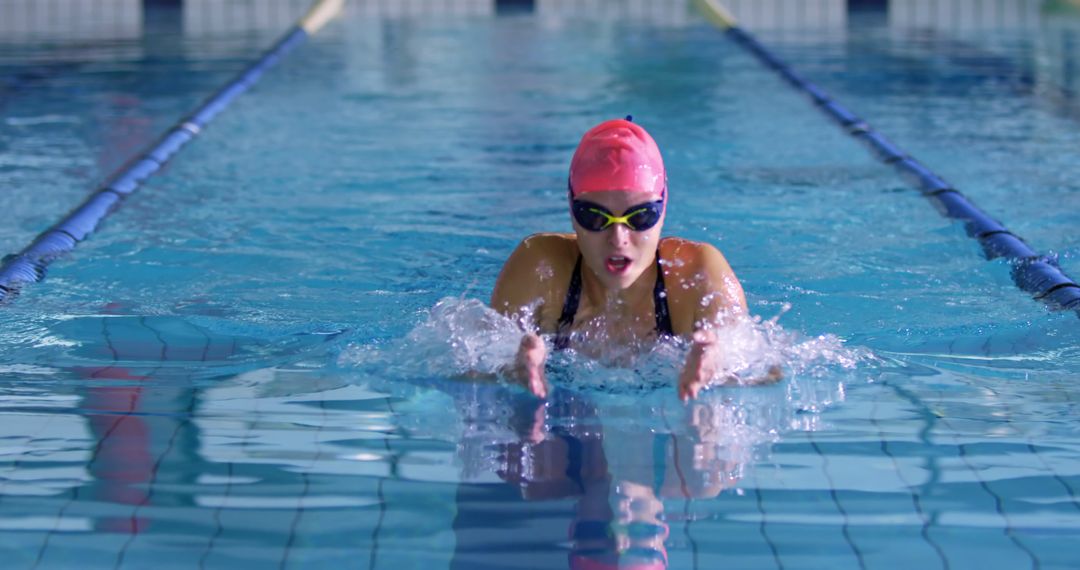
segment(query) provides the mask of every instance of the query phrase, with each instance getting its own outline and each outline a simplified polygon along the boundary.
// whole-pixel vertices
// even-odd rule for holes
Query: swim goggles
[[[649,230],[659,222],[664,210],[664,195],[658,200],[629,207],[621,216],[617,216],[603,206],[584,200],[572,199],[571,208],[574,218],[581,227],[591,232],[599,232],[615,224],[622,224],[634,231],[639,232]]]

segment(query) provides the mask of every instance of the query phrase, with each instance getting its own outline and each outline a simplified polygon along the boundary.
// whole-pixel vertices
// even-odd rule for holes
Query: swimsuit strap
[[[563,350],[569,347],[570,331],[580,302],[582,283],[581,271],[582,257],[579,253],[571,278],[561,316],[558,322],[554,344],[555,350]],[[656,326],[656,331],[659,337],[669,337],[674,336],[663,276],[663,269],[658,253],[656,257],[657,276],[653,291]]]
[[[574,268],[564,304],[563,310],[558,323],[554,344],[555,350],[563,350],[568,348],[570,337],[569,333],[580,301],[582,282],[581,274],[582,256],[579,254]]]
[[[654,308],[656,323],[656,330],[659,336],[663,337],[665,336],[670,337],[674,336],[669,309],[667,301],[667,297],[663,275],[663,269],[658,251],[656,256],[657,276],[653,291],[654,301]]]

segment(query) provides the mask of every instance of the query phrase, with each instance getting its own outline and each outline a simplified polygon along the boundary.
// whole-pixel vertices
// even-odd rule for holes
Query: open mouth
[[[631,266],[631,260],[624,256],[615,255],[607,258],[605,262],[606,269],[611,273],[616,274],[620,274],[626,271]]]

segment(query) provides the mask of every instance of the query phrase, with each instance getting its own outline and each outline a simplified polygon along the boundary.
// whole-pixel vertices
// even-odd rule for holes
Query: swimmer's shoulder
[[[687,335],[697,328],[696,323],[702,319],[713,320],[720,313],[745,312],[745,298],[738,279],[722,253],[713,244],[672,237],[660,241],[660,252],[674,331],[681,335]]]
[[[575,263],[579,253],[576,235],[569,233],[562,233],[546,232],[544,233],[536,233],[524,238],[518,248],[528,255],[529,259],[537,260],[542,259],[555,262],[562,262],[568,259],[571,264]]]
[[[712,244],[675,237],[666,237],[660,241],[660,258],[664,263],[666,276],[670,273],[676,276],[691,276],[702,271],[719,270],[725,272],[730,272],[731,268],[722,253]]]
[[[536,315],[537,323],[543,331],[553,328],[558,318],[575,263],[579,254],[575,234],[538,233],[529,236],[522,240],[504,264],[494,287],[491,306],[504,314],[519,312],[521,307],[533,306],[539,311]]]
[[[553,233],[535,233],[523,239],[508,259],[504,272],[508,270],[514,272],[524,272],[535,278],[536,268],[542,269],[540,277],[545,278],[550,276],[557,277],[561,280],[568,280],[579,255],[577,240],[575,234]]]

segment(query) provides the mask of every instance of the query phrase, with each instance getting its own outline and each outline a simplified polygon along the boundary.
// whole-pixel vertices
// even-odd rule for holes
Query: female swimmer
[[[669,192],[661,154],[653,138],[639,125],[622,119],[603,122],[585,133],[570,164],[568,199],[574,234],[542,233],[526,237],[505,262],[494,288],[490,305],[500,313],[523,321],[527,331],[508,374],[538,397],[546,397],[548,389],[543,367],[548,353],[537,333],[555,334],[555,349],[571,347],[588,355],[602,355],[613,346],[642,346],[663,337],[682,336],[692,343],[677,383],[680,399],[694,398],[717,374],[721,349],[711,329],[746,315],[746,303],[742,287],[722,254],[713,245],[671,237],[660,239]]]

